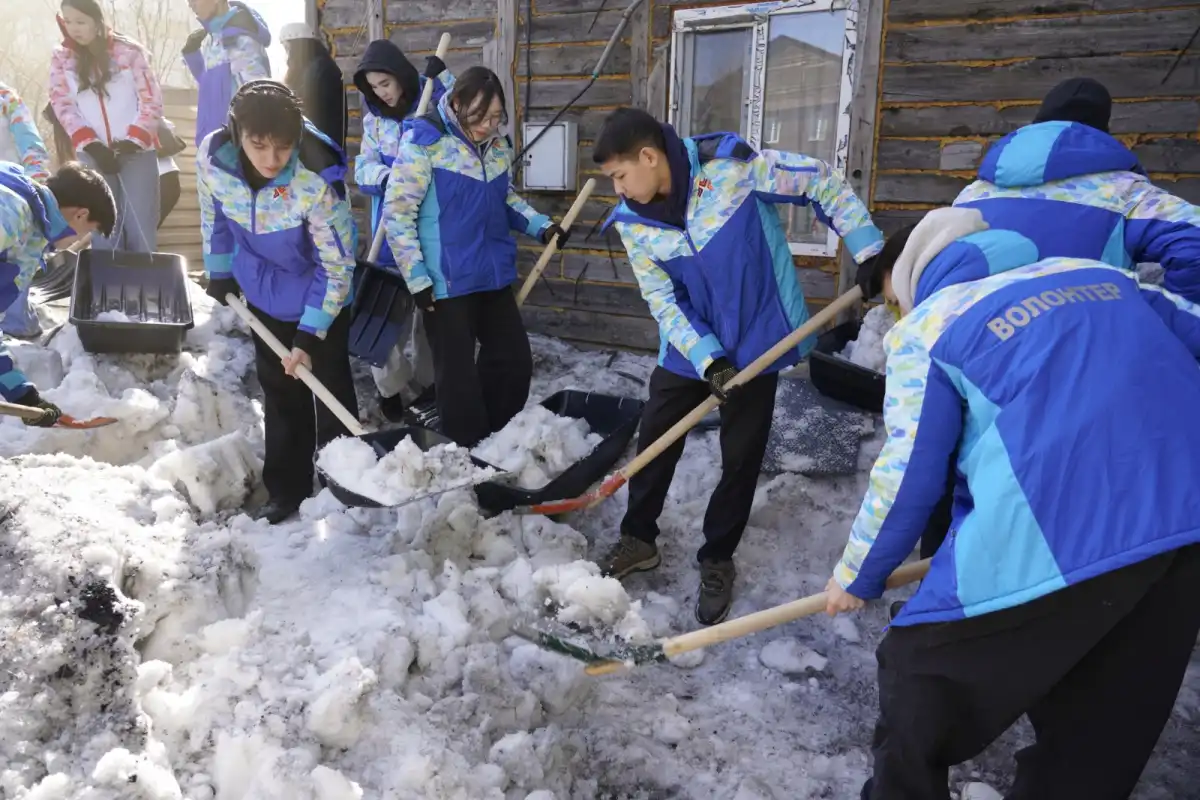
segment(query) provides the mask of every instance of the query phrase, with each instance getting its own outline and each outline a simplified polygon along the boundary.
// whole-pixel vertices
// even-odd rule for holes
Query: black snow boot
[[[257,520],[265,520],[271,525],[275,525],[285,521],[299,512],[301,501],[278,501],[271,499],[258,508],[252,517]]]
[[[407,409],[400,392],[390,397],[385,397],[381,396],[379,400],[379,406],[381,414],[390,422],[396,424],[401,424],[405,422],[405,413]]]
[[[732,560],[728,561],[706,561],[700,563],[701,577],[700,589],[695,614],[699,623],[707,626],[723,622],[731,608],[736,571]]]

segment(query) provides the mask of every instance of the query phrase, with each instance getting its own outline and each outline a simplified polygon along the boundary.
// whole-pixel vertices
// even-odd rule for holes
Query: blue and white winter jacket
[[[953,205],[978,208],[991,228],[1017,231],[1036,246],[1039,259],[1062,257],[1096,259],[1115,266],[1129,268],[1140,262],[1160,263],[1165,271],[1164,287],[1196,302],[1200,302],[1200,209],[1154,186],[1143,172],[1134,154],[1114,137],[1083,124],[1053,121],[1024,126],[995,143],[985,156],[978,173],[979,180],[964,189]]]
[[[231,100],[239,87],[251,81],[270,78],[270,66],[267,50],[271,42],[269,27],[259,14],[238,0],[232,0],[226,13],[202,22],[203,28],[190,36],[183,50],[184,62],[198,83],[196,138],[197,147],[211,133],[225,125]]]
[[[413,126],[415,118],[411,115],[403,120],[397,120],[381,115],[376,107],[364,98],[363,131],[360,153],[355,160],[355,182],[363,193],[371,197],[372,238],[375,233],[382,213],[384,197],[390,174],[404,134]],[[455,77],[447,70],[434,80],[431,103],[436,104],[453,88]],[[375,264],[379,266],[395,266],[396,262],[392,254],[386,236]],[[427,77],[420,76],[420,85],[424,87]]]
[[[517,248],[511,231],[518,231],[537,239],[552,222],[519,197],[511,186],[512,144],[505,138],[495,138],[480,148],[468,140],[449,106],[450,94],[442,97],[435,112],[418,119],[404,136],[388,181],[385,197],[387,240],[413,295],[431,286],[436,300],[509,287],[517,279]]]
[[[772,205],[783,203],[813,207],[819,219],[840,235],[856,261],[863,262],[882,248],[882,235],[841,174],[823,161],[798,154],[769,150],[758,152],[734,134],[717,133],[683,140],[690,159],[692,187],[686,215],[686,230],[637,215],[623,200],[605,224],[617,227],[642,293],[660,329],[659,365],[687,379],[701,377],[716,358],[725,356],[741,370],[804,323],[810,317],[779,213]],[[770,372],[794,365],[813,348],[815,336],[775,363]]]
[[[0,320],[43,263],[45,254],[53,242],[74,233],[67,224],[51,191],[27,177],[21,164],[0,161]],[[23,373],[16,368],[9,352],[0,338],[0,394],[6,402],[18,399],[33,387]]]
[[[196,158],[205,268],[209,278],[235,277],[247,301],[278,320],[299,322],[299,330],[323,337],[339,312],[350,302],[351,280],[355,265],[355,234],[344,182],[346,167],[345,155],[331,140],[306,121],[304,136],[285,169],[257,193],[247,183],[238,152],[225,127],[213,133],[202,143]]]
[[[850,594],[866,600],[881,596],[887,576],[911,553],[946,486],[949,460],[958,447],[953,520],[949,536],[935,555],[927,578],[892,624],[901,625],[956,620],[1019,605],[1084,580],[1200,540],[1200,460],[1200,416],[1156,413],[1166,402],[1177,408],[1200,407],[1200,307],[1169,291],[1139,283],[1131,272],[1093,260],[1060,258],[1037,260],[1035,244],[1010,231],[987,229],[962,237],[933,257],[915,285],[915,307],[884,337],[887,356],[884,422],[889,435],[871,473],[867,492],[834,577]]]

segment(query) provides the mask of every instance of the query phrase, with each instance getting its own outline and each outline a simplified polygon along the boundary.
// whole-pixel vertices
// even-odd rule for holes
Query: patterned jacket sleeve
[[[856,262],[861,263],[882,250],[883,238],[881,231],[873,224],[867,207],[853,192],[842,173],[824,161],[799,154],[765,149],[750,163],[756,192],[767,202],[804,205],[811,204],[819,219],[841,237]]]
[[[31,252],[28,243],[32,230],[30,220],[10,204],[0,204],[0,252],[7,252],[11,263],[0,263],[0,290],[11,284],[19,291],[35,272],[38,266],[27,263],[31,257],[40,261],[40,253]],[[0,338],[0,395],[6,401],[15,401],[32,388],[32,384],[16,366],[2,338]],[[0,309],[0,320],[4,317],[5,309]]]
[[[69,137],[74,148],[80,150],[92,143],[100,141],[96,132],[88,123],[78,107],[77,101],[68,79],[68,72],[74,68],[72,55],[66,48],[60,47],[52,55],[49,91],[51,105],[57,118]]]
[[[231,73],[234,81],[234,90],[251,81],[270,78],[270,66],[266,49],[252,37],[245,35],[238,35],[231,40],[226,39],[226,46]]]
[[[348,295],[355,266],[353,225],[349,203],[331,186],[326,186],[307,217],[308,228],[318,259],[317,266],[307,295],[305,308],[298,326],[300,330],[324,338],[326,332],[344,306]]]
[[[360,151],[355,160],[355,181],[361,191],[372,196],[382,196],[390,169],[382,160],[379,131],[379,118],[368,112],[363,115],[363,131]]]
[[[137,96],[138,114],[133,124],[129,126],[125,137],[139,145],[145,150],[153,149],[156,145],[158,128],[163,115],[163,99],[159,81],[148,62],[145,50],[139,46],[132,46],[131,61]]]
[[[658,325],[662,337],[692,363],[698,375],[702,377],[715,359],[726,355],[723,347],[709,326],[696,313],[684,286],[675,284],[667,273],[652,259],[647,251],[627,229],[627,225],[616,223],[642,295]]]
[[[403,138],[389,178],[385,199],[386,236],[391,251],[404,276],[410,292],[415,294],[433,285],[425,264],[418,232],[418,216],[432,180],[432,164],[426,148],[413,142],[411,130]]]
[[[32,115],[17,92],[9,87],[0,84],[0,110],[8,121],[10,131],[16,144],[25,173],[30,179],[42,182],[49,178],[49,154]]]
[[[884,339],[888,353],[883,421],[889,436],[870,474],[867,494],[853,523],[850,539],[833,576],[840,586],[855,597],[866,600],[881,597],[888,576],[906,559],[918,542],[932,512],[945,490],[950,462],[962,430],[962,399],[957,387],[914,334],[905,335],[902,322]]]
[[[1134,199],[1136,203],[1127,217],[1125,227],[1125,247],[1135,262],[1159,263],[1164,269],[1164,287],[1194,302],[1200,302],[1200,208],[1191,204],[1148,183],[1143,183]]]
[[[209,278],[229,278],[232,273],[232,259],[235,243],[228,221],[222,209],[221,199],[214,196],[212,177],[212,167],[209,160],[209,150],[215,134],[210,134],[201,144],[195,160],[197,171],[197,181],[205,272]]]

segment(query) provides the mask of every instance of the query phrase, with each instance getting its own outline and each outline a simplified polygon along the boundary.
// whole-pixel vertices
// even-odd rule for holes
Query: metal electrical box
[[[542,137],[526,154],[522,173],[524,190],[574,191],[576,187],[576,178],[578,143],[578,125],[572,121],[560,121],[551,126]],[[530,122],[523,125],[523,142],[531,142],[548,126],[544,123]]]

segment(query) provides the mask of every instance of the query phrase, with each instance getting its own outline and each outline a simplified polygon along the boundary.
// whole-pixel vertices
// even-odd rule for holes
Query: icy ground
[[[77,417],[111,414],[124,422],[91,432],[29,430],[11,419],[0,422],[0,795],[13,800],[352,800],[356,798],[485,800],[855,798],[868,769],[875,696],[873,649],[886,619],[881,607],[840,619],[814,618],[712,648],[690,666],[648,666],[620,676],[588,680],[576,663],[507,635],[512,620],[540,612],[640,639],[692,630],[701,517],[718,472],[717,433],[691,437],[662,520],[664,567],[628,581],[629,594],[582,559],[614,541],[626,496],[560,523],[537,517],[480,519],[469,494],[455,493],[392,511],[347,511],[325,493],[306,503],[301,520],[272,529],[235,514],[260,468],[261,417],[248,340],[232,317],[196,292],[197,325],[181,358],[88,356],[67,327],[45,347],[22,345],[17,355],[52,398]],[[839,554],[866,480],[860,475],[816,480],[790,474],[763,481],[741,550],[735,616],[820,590]],[[560,342],[536,338],[533,403],[567,387],[637,396],[652,366],[649,358],[575,350]],[[1142,800],[1199,797],[1195,768],[1200,750],[1200,659],[1195,657],[1176,710],[1136,796]],[[955,792],[975,776],[1001,788],[1011,779],[1011,753],[1029,734],[1020,726],[975,762],[954,772]],[[864,471],[880,443],[876,437],[861,454]],[[361,397],[373,396],[364,369]]]

